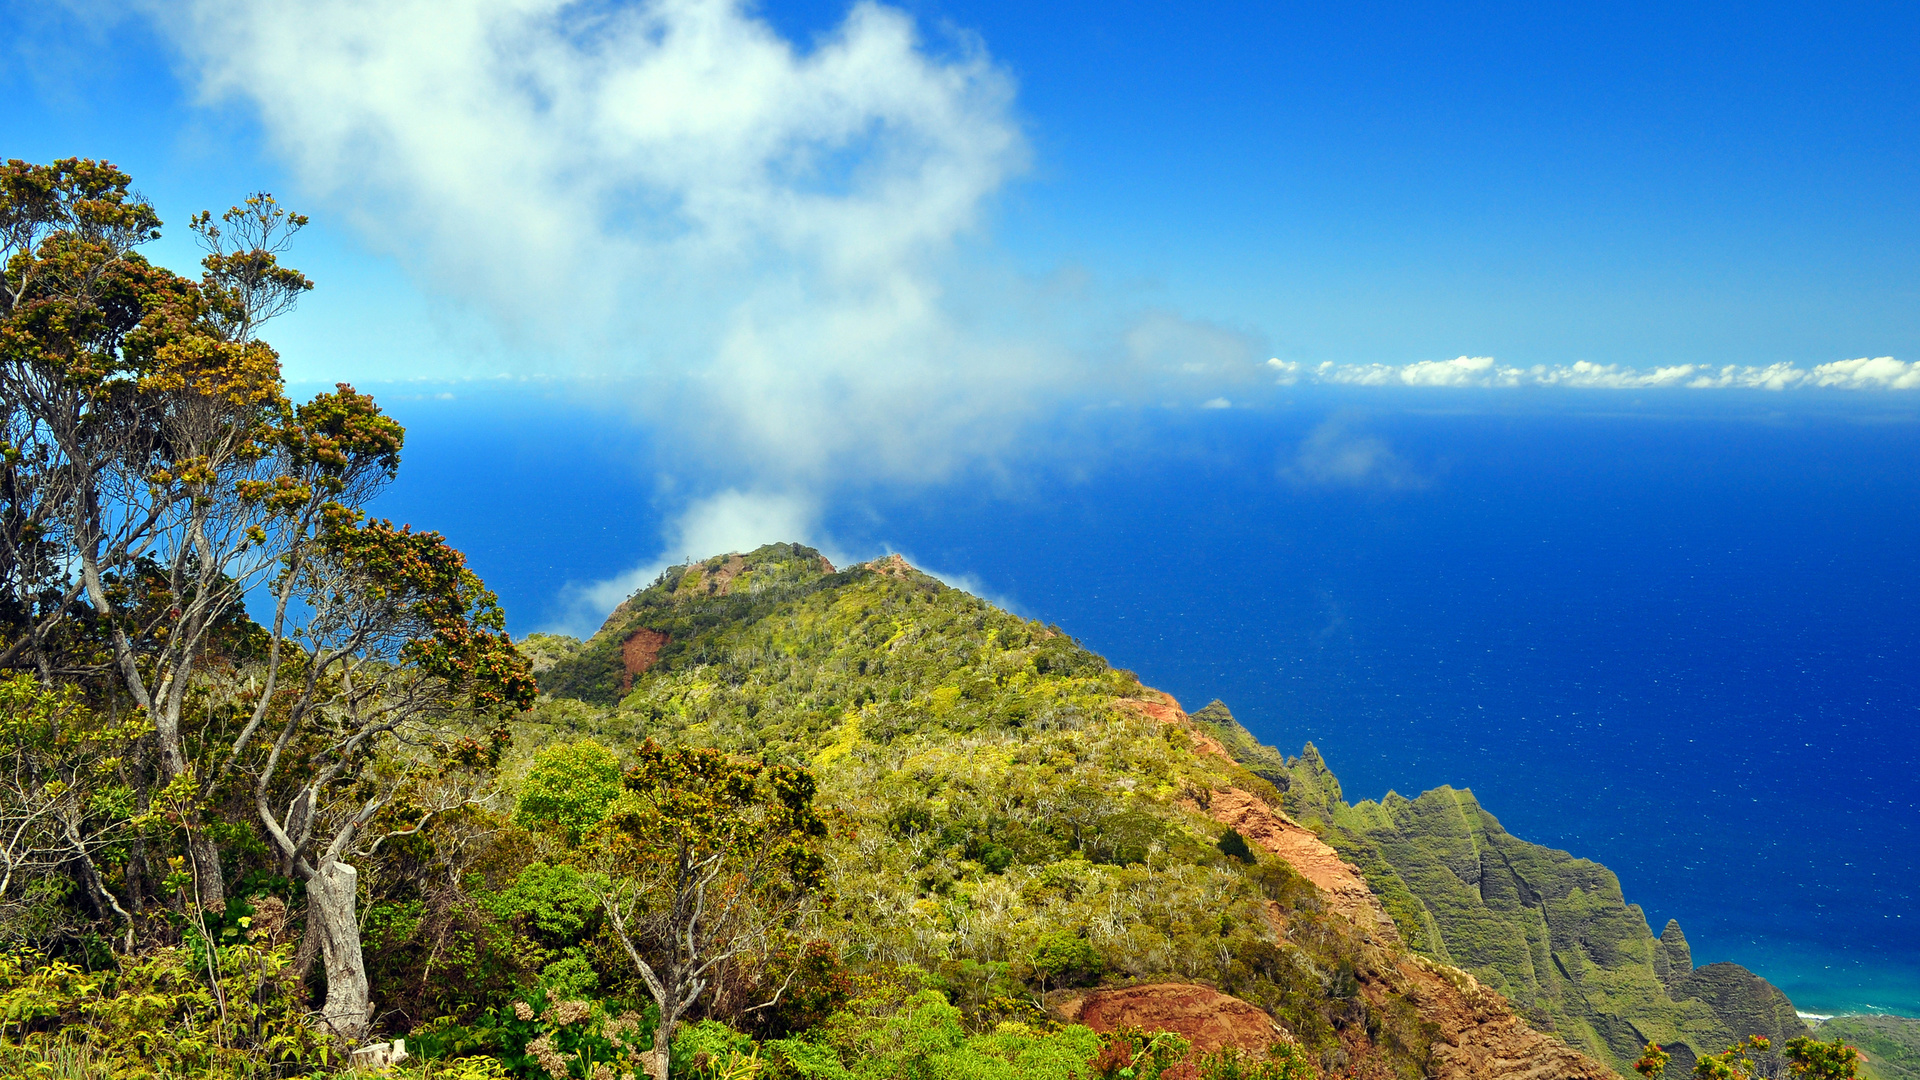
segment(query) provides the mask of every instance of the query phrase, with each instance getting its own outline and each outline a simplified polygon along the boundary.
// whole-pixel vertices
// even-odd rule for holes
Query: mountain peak
[[[859,565],[863,568],[881,576],[904,577],[920,572],[913,567],[898,553],[893,553]]]

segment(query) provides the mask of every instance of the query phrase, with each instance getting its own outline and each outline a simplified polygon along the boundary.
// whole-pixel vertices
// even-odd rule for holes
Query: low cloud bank
[[[981,233],[995,197],[1029,158],[1009,76],[976,39],[956,31],[930,41],[908,13],[870,0],[854,3],[838,25],[804,46],[784,38],[752,5],[734,0],[653,0],[616,6],[551,0],[397,0],[372,6],[355,0],[129,0],[171,39],[204,100],[245,104],[301,189],[290,194],[352,223],[368,246],[395,259],[430,292],[495,321],[509,375],[584,379],[628,398],[634,414],[720,482],[793,487],[849,468],[904,481],[933,478],[1005,446],[1028,420],[1084,380],[1077,357],[1027,320],[995,323],[972,313],[1008,309],[1022,287],[969,264],[968,241]]]
[[[1422,361],[1402,365],[1321,363],[1317,365],[1271,359],[1266,364],[1281,385],[1308,383],[1380,387],[1564,387],[1580,389],[1631,389],[1672,387],[1694,389],[1740,388],[1773,390],[1828,388],[1855,390],[1920,390],[1920,362],[1905,362],[1889,357],[1851,359],[1807,367],[1786,363],[1758,366],[1683,364],[1645,369],[1580,361],[1569,365],[1536,365],[1529,367],[1503,365],[1491,357],[1462,356],[1448,361]]]

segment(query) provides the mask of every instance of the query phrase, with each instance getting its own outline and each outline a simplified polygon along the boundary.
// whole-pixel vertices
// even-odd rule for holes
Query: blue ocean
[[[1771,395],[1643,398],[1460,393],[1297,397],[1253,410],[1145,411],[1090,418],[1047,463],[1002,462],[927,488],[849,487],[828,494],[821,547],[865,558],[889,550],[1067,632],[1194,708],[1219,697],[1262,739],[1293,753],[1313,741],[1355,799],[1465,786],[1516,835],[1606,863],[1657,930],[1677,917],[1701,962],[1734,959],[1776,982],[1807,1012],[1920,1012],[1920,425],[1910,404]],[[660,451],[629,421],[556,395],[463,392],[451,401],[382,395],[410,431],[402,476],[377,511],[448,534],[501,596],[517,634],[543,628],[562,615],[561,591],[652,560],[673,504],[662,495]]]

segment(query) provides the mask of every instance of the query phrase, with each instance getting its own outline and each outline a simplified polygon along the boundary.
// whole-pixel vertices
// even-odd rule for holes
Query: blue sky
[[[461,395],[462,379],[534,380],[654,437],[667,547],[814,528],[852,476],[913,487],[1052,454],[1085,410],[1262,407],[1312,383],[1539,388],[1574,394],[1770,386],[1789,410],[1834,397],[1904,395],[1920,388],[1916,13],[1903,5],[1140,5],[591,3],[105,2],[0,6],[4,153],[36,160],[81,153],[122,163],[171,222],[264,188],[314,217],[296,260],[321,286],[274,334],[294,379]],[[194,257],[177,226],[155,256],[186,269]]]
[[[129,170],[172,227],[152,256],[191,271],[186,217],[265,189],[313,217],[292,258],[320,287],[267,333],[303,390],[345,378],[374,393],[410,427],[406,469],[375,511],[448,533],[506,600],[513,629],[592,630],[606,611],[670,560],[798,538],[843,559],[899,550],[990,598],[1051,621],[1195,704],[1217,692],[1278,746],[1315,739],[1358,795],[1471,783],[1517,832],[1604,859],[1653,913],[1681,915],[1705,957],[1736,956],[1832,1007],[1920,1003],[1910,930],[1915,806],[1912,493],[1920,382],[1920,10],[1911,5],[870,3],[562,2],[555,0],[0,0],[0,157],[105,157]],[[1749,838],[1772,836],[1775,790],[1818,828],[1751,874]],[[1632,767],[1568,778],[1563,764],[1666,739]],[[1582,726],[1600,716],[1643,728],[1640,742]],[[1829,770],[1817,784],[1777,765],[1811,756]],[[1685,803],[1703,775],[1737,793]]]
[[[1214,5],[1201,16],[1182,4],[904,4],[936,58],[977,47],[1013,84],[1005,116],[1026,138],[1029,159],[981,197],[980,231],[967,237],[1036,277],[1084,270],[1122,307],[1157,305],[1242,332],[1285,359],[1400,363],[1483,354],[1524,363],[1816,363],[1861,356],[1916,357],[1916,217],[1920,18],[1909,5]],[[14,4],[4,9],[8,152],[38,158],[80,152],[122,161],[171,217],[265,186],[316,212],[309,261],[354,316],[418,317],[448,289],[417,289],[346,214],[355,192],[322,193],[263,136],[254,94],[237,89],[209,108],[197,101],[207,66],[182,39],[202,33],[182,19],[147,20],[137,6]],[[753,10],[803,51],[842,24],[847,5],[771,3]],[[473,345],[435,335],[429,352],[462,353]]]

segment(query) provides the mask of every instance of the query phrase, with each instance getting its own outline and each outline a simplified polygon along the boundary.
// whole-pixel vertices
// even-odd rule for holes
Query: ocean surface
[[[1297,397],[1256,409],[1138,412],[1073,421],[1070,437],[1040,462],[1010,463],[921,487],[845,486],[826,493],[821,547],[865,558],[890,550],[1072,635],[1195,709],[1219,697],[1262,739],[1292,753],[1311,740],[1355,799],[1465,786],[1516,835],[1606,863],[1656,930],[1679,918],[1699,962],[1736,960],[1779,984],[1803,1011],[1920,1013],[1920,425],[1907,404],[1775,395],[1623,398],[1463,393]],[[517,634],[565,617],[564,590],[655,560],[674,503],[661,484],[662,458],[643,432],[614,414],[541,393],[464,391],[453,400],[383,396],[410,431],[402,474],[376,511],[448,534],[501,596]]]

